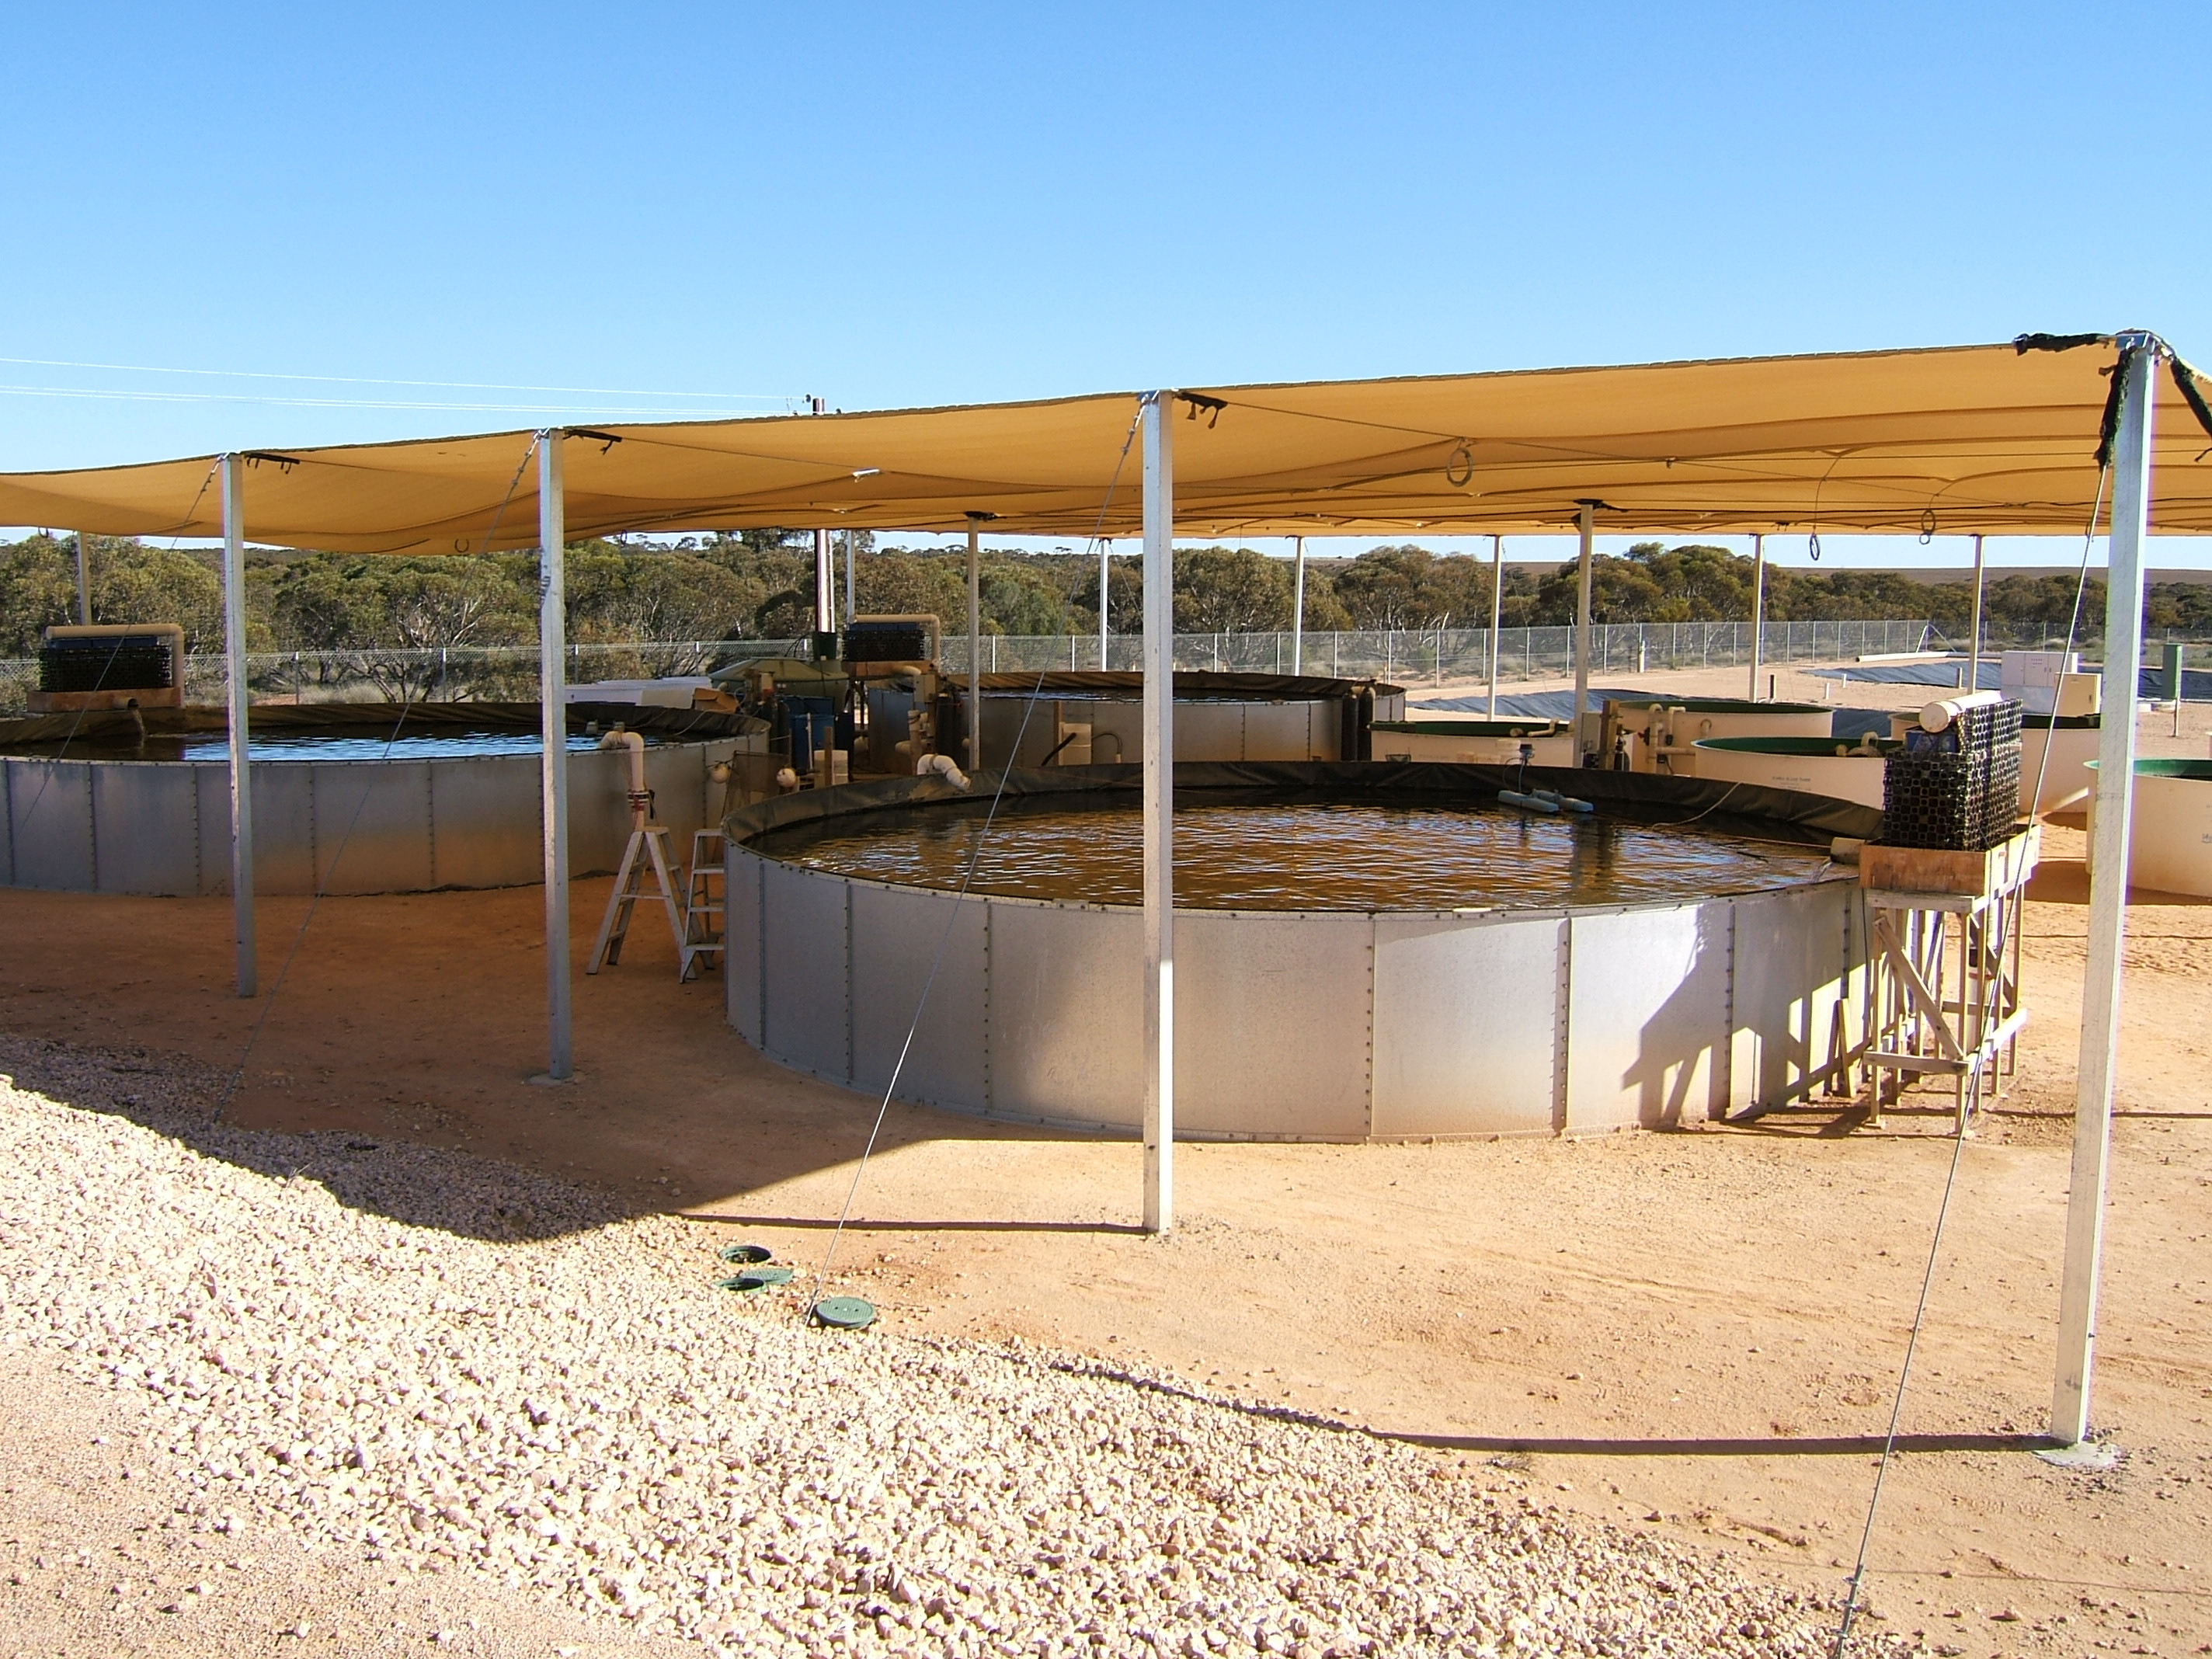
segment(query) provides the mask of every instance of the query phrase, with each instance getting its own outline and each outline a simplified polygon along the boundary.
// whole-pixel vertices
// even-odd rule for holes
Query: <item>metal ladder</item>
[[[655,824],[645,824],[632,830],[586,973],[595,975],[602,966],[617,963],[636,902],[658,896],[664,907],[676,945],[689,969],[685,921],[678,908],[669,854],[667,828]],[[649,871],[657,895],[645,884]]]
[[[684,929],[680,944],[681,963],[679,982],[688,981],[702,959],[711,957],[718,964],[725,959],[726,937],[726,838],[720,829],[703,829],[695,832],[686,893]]]

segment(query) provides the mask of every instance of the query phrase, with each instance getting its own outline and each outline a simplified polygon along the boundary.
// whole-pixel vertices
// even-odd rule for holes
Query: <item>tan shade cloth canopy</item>
[[[1747,532],[2081,534],[2099,483],[2095,455],[2115,347],[2104,340],[2053,352],[2003,345],[1316,383],[1184,389],[1176,424],[1175,522],[1183,536],[1559,532],[1593,497],[1600,529],[1686,536]],[[769,526],[955,532],[972,512],[994,515],[995,532],[1069,537],[1135,534],[1142,509],[1134,393],[890,412],[567,429],[566,520],[571,537]],[[538,514],[528,431],[459,438],[297,450],[254,459],[245,477],[246,534],[255,543],[342,551],[467,553],[534,546]],[[121,535],[219,536],[220,502],[212,457],[151,465],[0,477],[0,521]],[[2160,369],[2152,527],[2166,532],[2212,532],[2212,441]]]

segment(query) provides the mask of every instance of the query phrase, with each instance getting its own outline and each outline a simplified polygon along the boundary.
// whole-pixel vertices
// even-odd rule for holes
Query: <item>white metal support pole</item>
[[[1145,1090],[1143,1130],[1145,1153],[1144,1229],[1162,1235],[1171,1230],[1173,1217],[1174,1068],[1173,901],[1173,640],[1172,574],[1173,503],[1171,449],[1172,392],[1150,393],[1144,404],[1143,500],[1143,911],[1146,942],[1144,997]]]
[[[253,998],[258,988],[250,755],[249,692],[246,643],[246,587],[243,558],[243,455],[228,453],[221,461],[224,547],[223,568],[230,792],[233,830],[232,870],[236,991],[240,998]]]
[[[1978,677],[1984,623],[1984,535],[1977,532],[1974,537],[1974,582],[1967,672],[1960,689],[1972,692],[1979,689]]]
[[[856,588],[854,532],[848,530],[844,532],[844,621],[848,626],[856,609]]]
[[[1502,619],[1503,565],[1502,557],[1502,535],[1493,534],[1493,588],[1490,626],[1488,677],[1488,713],[1491,718],[1496,718],[1500,656],[1500,632]]]
[[[1752,637],[1749,661],[1748,701],[1759,701],[1759,680],[1762,665],[1762,648],[1761,639],[1764,620],[1764,587],[1765,565],[1763,533],[1754,533],[1754,589],[1753,598]]]
[[[1574,697],[1571,730],[1574,735],[1576,763],[1580,765],[1584,752],[1583,738],[1592,642],[1592,601],[1595,502],[1586,501],[1578,504],[1577,526],[1580,540],[1577,617],[1574,652]]]
[[[549,1031],[548,1079],[564,1083],[574,1077],[569,915],[568,812],[566,719],[565,529],[562,432],[552,428],[538,433],[541,724],[544,859]]]
[[[1293,537],[1295,549],[1293,633],[1291,672],[1294,677],[1302,674],[1303,640],[1305,605],[1306,571],[1305,538],[1302,536]]]
[[[89,533],[80,529],[76,534],[76,585],[77,590],[77,620],[80,625],[91,625],[92,619]]]
[[[834,557],[831,546],[831,532],[826,529],[817,529],[814,533],[814,629],[818,632],[833,632],[836,626],[834,589]]]
[[[1099,647],[1098,667],[1102,672],[1109,668],[1109,605],[1111,538],[1102,538],[1099,576]]]
[[[981,660],[980,586],[980,526],[981,515],[971,513],[968,516],[966,560],[967,591],[967,622],[969,651],[966,729],[967,768],[971,773],[980,767],[982,750],[981,741],[981,708],[980,693]]]
[[[2142,553],[2147,531],[2151,482],[2152,390],[2158,362],[2155,344],[2142,337],[2122,337],[2123,345],[2136,343],[2124,365],[2113,478],[2100,731],[2082,1027],[2077,1067],[2076,1104],[2051,1436],[2062,1445],[2075,1445],[2087,1435],[2112,1111],[2118,1058],[2123,944],[2131,819],[2143,586]]]

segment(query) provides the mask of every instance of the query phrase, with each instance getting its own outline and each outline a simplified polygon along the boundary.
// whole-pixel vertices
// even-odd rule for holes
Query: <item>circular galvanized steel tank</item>
[[[1189,909],[1175,913],[1176,1126],[1179,1137],[1329,1140],[1573,1133],[1689,1122],[1802,1096],[1822,1086],[1861,1038],[1866,937],[1859,890],[1849,871],[1769,890],[1654,902],[1502,909]],[[928,998],[896,1091],[902,1099],[996,1117],[1133,1135],[1142,1109],[1142,912],[1132,906],[957,892],[842,874],[766,855],[751,842],[799,819],[956,799],[943,781],[902,780],[767,801],[729,817],[727,1014],[747,1042],[781,1063],[870,1093],[888,1088],[926,981]],[[1880,816],[1850,805],[1748,787],[1639,775],[1532,771],[1528,776],[1614,804],[1659,805],[1824,849],[1831,836],[1871,836]],[[1409,789],[1491,801],[1510,775],[1485,766],[1376,765],[1177,767],[1179,805],[1216,788],[1267,787],[1386,800]],[[1009,775],[1018,791],[1134,787],[1137,768],[1097,767]],[[992,833],[1020,834],[1018,817]]]
[[[251,763],[257,892],[271,895],[356,894],[528,884],[543,879],[539,753],[452,753],[427,757],[315,759],[308,748],[301,757]],[[94,722],[62,715],[0,724],[0,881],[17,887],[150,895],[213,895],[230,890],[230,811],[228,760],[128,758],[126,717],[106,714]],[[738,720],[676,711],[612,708],[572,714],[572,726],[594,715],[655,733],[646,752],[647,783],[684,857],[692,832],[717,822],[726,795],[708,770],[744,742]],[[629,831],[625,753],[572,750],[568,757],[571,868],[578,875],[614,870]],[[352,751],[376,749],[394,729],[398,708],[351,705],[255,710],[255,736],[330,734]],[[465,727],[536,732],[535,705],[435,705],[408,710],[406,732]],[[222,710],[148,711],[143,719],[154,749],[183,735],[223,732]]]

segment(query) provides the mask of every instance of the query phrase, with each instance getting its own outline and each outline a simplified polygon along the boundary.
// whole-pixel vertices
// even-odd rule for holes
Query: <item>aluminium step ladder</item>
[[[725,959],[726,915],[726,837],[719,828],[696,830],[686,890],[684,928],[679,946],[681,957],[679,982],[688,981],[702,961],[711,957],[718,964]]]
[[[602,966],[617,964],[636,903],[658,897],[663,906],[677,949],[688,972],[686,924],[677,897],[668,843],[670,830],[659,824],[641,823],[632,830],[586,972],[595,975]],[[653,887],[646,885],[649,872]]]

